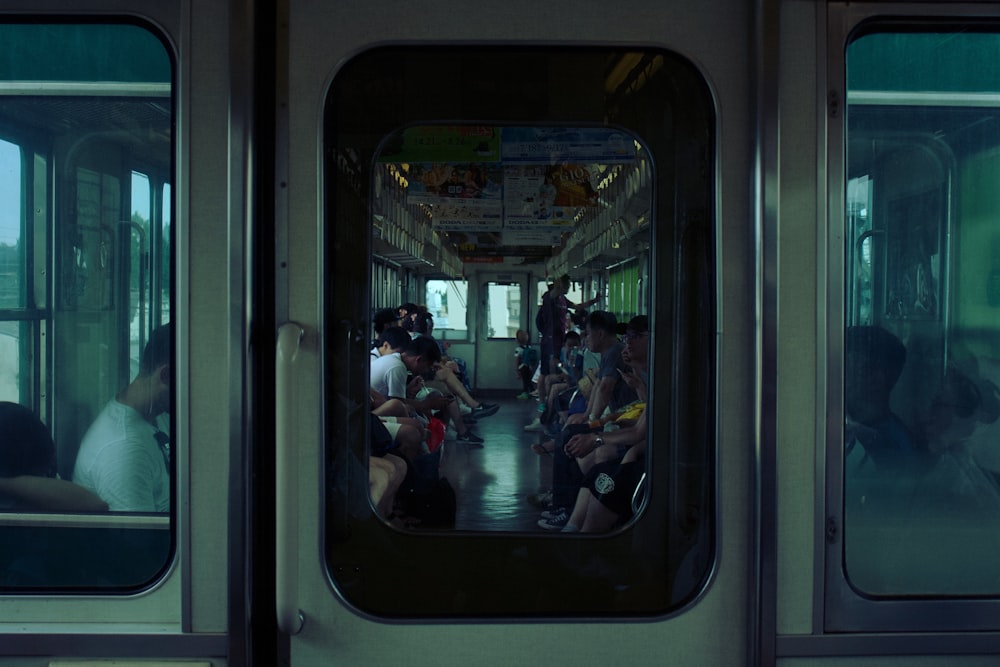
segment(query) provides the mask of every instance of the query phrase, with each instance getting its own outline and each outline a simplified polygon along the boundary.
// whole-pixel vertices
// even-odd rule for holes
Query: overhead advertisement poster
[[[396,164],[398,172],[405,175],[405,203],[429,207],[433,228],[448,235],[466,261],[475,256],[517,256],[558,245],[586,210],[601,207],[600,185],[611,165],[630,163],[636,159],[636,142],[629,133],[606,127],[575,128],[424,125],[407,128],[391,136],[382,146],[378,161]],[[459,233],[496,234],[495,245],[479,242],[456,243]]]
[[[503,226],[501,203],[497,202],[493,206],[473,205],[467,205],[463,203],[448,203],[434,204],[432,222],[433,228],[439,231],[464,231],[487,232],[500,232]]]
[[[599,206],[598,184],[608,164],[633,162],[636,154],[635,143],[626,133],[607,128],[504,127],[501,134],[501,156],[504,166],[504,241],[516,245],[533,245],[540,242],[558,243],[563,233],[572,231],[581,208],[590,208]]]
[[[382,162],[407,163],[443,163],[500,162],[500,128],[485,126],[421,125],[407,128],[390,136],[380,149],[378,160]]]
[[[499,163],[418,163],[409,165],[407,201],[410,204],[446,204],[451,205],[459,201],[468,206],[480,206],[496,208],[499,212],[501,206],[503,171]]]
[[[581,165],[511,165],[504,168],[504,229],[509,231],[548,232],[556,234],[572,230],[579,206],[597,206],[597,194],[591,182],[590,170]]]
[[[533,127],[506,127],[502,129],[501,160],[504,164],[518,163],[554,165],[564,163],[583,163],[616,164],[633,162],[636,155],[635,143],[629,134],[610,128],[598,127],[580,128]]]
[[[449,232],[449,240],[453,245],[455,251],[465,263],[503,263],[505,258],[519,257],[527,261],[540,261],[551,255],[551,243],[546,243],[528,246],[508,243],[503,234],[466,232]]]

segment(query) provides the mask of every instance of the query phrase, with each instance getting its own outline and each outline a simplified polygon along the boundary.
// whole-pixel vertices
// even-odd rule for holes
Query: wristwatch
[[[594,440],[595,446],[599,447],[603,445],[604,444],[603,439],[602,437],[598,436]]]

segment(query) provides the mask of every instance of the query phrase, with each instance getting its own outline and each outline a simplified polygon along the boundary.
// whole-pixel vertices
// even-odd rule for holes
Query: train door
[[[526,330],[530,319],[534,318],[534,309],[528,303],[528,273],[514,271],[507,273],[480,273],[476,275],[481,282],[481,297],[480,302],[481,322],[476,342],[476,355],[475,378],[477,386],[486,387],[512,395],[519,391],[520,383],[513,371],[513,352],[517,345],[516,338],[518,330]]]
[[[129,659],[203,665],[243,662],[239,648],[231,653],[227,625],[230,571],[226,556],[229,538],[242,540],[240,515],[239,484],[229,484],[240,465],[244,351],[242,334],[242,184],[226,172],[242,173],[241,141],[227,142],[227,126],[239,134],[240,120],[227,114],[243,104],[230,97],[228,36],[231,17],[225,8],[169,2],[110,3],[14,2],[0,9],[0,209],[2,372],[0,401],[4,401],[3,482],[29,484],[20,495],[6,486],[0,508],[0,664],[47,665],[90,659],[97,665]],[[44,426],[27,440],[11,420],[16,413]],[[25,469],[20,452],[47,465]]]
[[[762,397],[763,424],[777,424],[774,438],[763,437],[765,461],[773,460],[775,496],[765,488],[763,501],[775,518],[775,541],[763,540],[762,558],[777,575],[777,587],[765,590],[763,625],[775,627],[774,659],[780,664],[853,663],[978,665],[996,661],[998,580],[995,561],[1000,505],[995,473],[998,414],[995,261],[998,118],[995,101],[1000,85],[991,56],[1000,45],[996,4],[935,4],[831,3],[826,6],[786,8],[783,26],[800,24],[780,34],[780,52],[805,53],[817,34],[828,42],[817,50],[815,62],[799,61],[779,67],[782,95],[773,101],[781,116],[781,206],[764,227],[780,231],[781,247],[765,248],[765,263],[781,265],[780,289],[774,292],[776,334],[764,337],[765,360],[773,349],[775,366],[763,369],[778,389],[775,401]],[[822,90],[814,118],[807,114],[788,124],[799,101]]]
[[[277,91],[278,136],[288,138],[278,162],[277,351],[277,616],[294,665],[431,660],[440,664],[535,663],[557,641],[560,660],[740,664],[750,651],[751,591],[750,443],[752,430],[753,266],[748,253],[749,86],[745,70],[753,21],[740,1],[670,9],[651,1],[624,11],[594,2],[571,10],[517,2],[491,5],[404,5],[377,2],[345,8],[331,3],[301,2],[279,20],[279,41],[287,50],[287,84]],[[369,495],[371,481],[368,342],[371,238],[390,234],[395,248],[416,258],[435,281],[461,277],[465,245],[540,246],[571,272],[584,263],[600,268],[590,280],[603,281],[609,258],[625,239],[648,238],[648,252],[635,253],[650,267],[630,274],[629,285],[647,279],[641,311],[650,321],[649,456],[629,491],[621,525],[602,536],[544,532],[455,531],[433,525],[396,526],[379,513]],[[470,283],[469,300],[501,299],[507,313],[496,324],[482,312],[471,316],[475,326],[511,330],[511,304],[529,298],[520,274],[506,265]],[[516,256],[536,260],[539,250],[523,249]],[[493,346],[480,331],[475,344]]]

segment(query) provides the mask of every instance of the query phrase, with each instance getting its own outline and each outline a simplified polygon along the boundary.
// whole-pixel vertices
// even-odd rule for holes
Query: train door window
[[[23,161],[20,146],[0,139],[0,314],[0,377],[0,400],[18,403],[30,395],[30,363],[33,339],[31,332],[37,330],[37,319],[27,317],[28,289],[30,282],[27,269],[29,259],[25,254],[26,245],[21,222],[23,207],[21,170]]]
[[[133,171],[131,175],[131,213],[129,223],[129,241],[130,255],[128,263],[128,312],[134,314],[129,317],[130,379],[138,376],[140,355],[148,339],[146,324],[150,309],[149,300],[152,295],[151,286],[151,277],[148,273],[148,261],[151,255],[150,242],[150,219],[151,193],[149,179],[145,174]]]
[[[329,577],[342,600],[365,613],[387,618],[658,615],[681,607],[705,586],[715,558],[716,531],[715,478],[715,116],[711,95],[699,72],[681,56],[664,51],[597,48],[385,47],[359,55],[338,70],[327,96],[324,123],[324,268],[326,483],[325,548]],[[596,426],[581,429],[587,448],[608,440],[600,469],[560,454],[537,459],[522,426],[536,414],[534,406],[515,399],[491,420],[509,420],[509,433],[478,447],[449,435],[419,440],[415,449],[398,449],[385,421],[370,419],[369,386],[375,375],[362,335],[370,316],[369,262],[375,252],[412,267],[432,291],[467,271],[480,277],[470,322],[487,329],[476,334],[477,378],[490,362],[510,378],[514,346],[508,341],[537,311],[522,304],[530,290],[513,275],[569,277],[584,302],[597,295],[608,269],[634,258],[649,264],[648,301],[640,303],[636,290],[622,295],[619,317],[591,317],[589,341],[611,361],[604,370],[610,395],[593,389]],[[526,502],[526,495],[548,488],[594,520],[583,531],[551,531],[538,526],[551,518]],[[383,501],[396,458],[408,459],[395,505]],[[633,387],[614,366],[622,346],[633,346]],[[392,362],[414,373],[425,372],[415,347]],[[527,451],[534,465],[528,473],[511,461]],[[456,307],[447,291],[449,327]],[[620,342],[617,336],[628,321],[633,326]],[[584,413],[591,395],[581,388]],[[604,428],[629,410],[631,417]],[[523,420],[513,410],[528,407]]]
[[[844,276],[843,421],[831,468],[843,471],[832,501],[842,505],[843,539],[831,542],[828,583],[832,588],[829,621],[834,629],[903,629],[919,622],[926,629],[977,629],[994,625],[981,610],[988,599],[1000,597],[996,555],[1000,550],[1000,458],[996,455],[1000,421],[1000,265],[997,252],[999,205],[995,184],[1000,172],[1000,114],[994,101],[1000,92],[1000,76],[981,65],[1000,48],[1000,32],[965,24],[952,29],[868,27],[859,31],[846,49],[847,89]],[[915,605],[928,613],[905,612]]]
[[[464,280],[447,279],[449,280],[431,279],[426,282],[425,301],[428,310],[433,317],[435,337],[444,340],[463,340],[467,338],[468,334],[467,316],[469,307],[468,300],[468,282]]]
[[[9,309],[23,306],[22,287],[22,278],[25,260],[21,235],[22,200],[21,191],[21,155],[19,146],[0,139],[0,187],[4,188],[0,196],[0,244],[3,254],[0,258],[0,274],[3,278],[0,294],[0,308]],[[3,355],[9,359],[17,359],[17,354]]]
[[[0,212],[0,390],[2,431],[24,433],[23,440],[5,439],[0,453],[0,590],[11,592],[127,593],[148,586],[168,567],[172,552],[173,465],[169,442],[173,379],[171,319],[172,259],[169,237],[169,184],[173,179],[172,63],[162,41],[148,29],[132,24],[14,22],[0,25]]]
[[[149,261],[150,279],[154,296],[150,316],[155,323],[167,322],[172,311],[172,251],[171,240],[173,236],[171,205],[172,199],[170,182],[164,182],[159,189],[159,197],[153,200],[150,240],[150,247],[153,251]]]
[[[517,283],[490,281],[485,286],[485,325],[487,338],[514,339],[518,330],[521,326],[521,285]]]

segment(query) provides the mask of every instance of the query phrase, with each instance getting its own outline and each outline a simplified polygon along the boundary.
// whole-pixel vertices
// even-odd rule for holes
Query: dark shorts
[[[371,440],[370,455],[381,458],[398,447],[398,443],[394,441],[393,437],[389,432],[378,416],[370,414],[370,436]]]
[[[644,460],[622,464],[618,461],[609,461],[595,465],[588,473],[584,480],[583,485],[590,490],[593,496],[610,510],[621,517],[626,518],[632,516],[632,499],[642,476],[645,472],[646,468]]]

